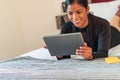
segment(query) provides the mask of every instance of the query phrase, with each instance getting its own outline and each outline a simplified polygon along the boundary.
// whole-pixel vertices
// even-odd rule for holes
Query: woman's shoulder
[[[89,14],[89,19],[93,19],[91,20],[95,23],[96,22],[97,23],[101,23],[99,24],[104,23],[109,23],[106,19],[98,16],[92,15],[94,14]]]
[[[73,27],[73,23],[69,21],[69,22],[64,23],[62,26],[62,28],[72,28]]]
[[[62,26],[72,26],[73,24],[73,23],[69,21],[69,22],[64,23]]]
[[[66,33],[70,33],[74,31],[75,27],[72,22],[66,22],[68,23],[64,23],[62,26],[61,32],[62,34]]]
[[[91,26],[93,30],[94,28],[94,31],[100,32],[103,31],[109,32],[111,27],[109,22],[105,19],[97,16],[91,15],[89,19],[90,28]]]

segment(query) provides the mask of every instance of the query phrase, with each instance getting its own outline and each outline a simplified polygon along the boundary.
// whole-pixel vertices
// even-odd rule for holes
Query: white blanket
[[[51,56],[48,50],[49,49],[41,48],[39,49],[37,49],[30,52],[24,54],[18,57],[23,57],[28,56],[39,59],[46,59],[53,60],[57,60],[55,56]],[[108,54],[110,55],[108,56],[120,56],[120,44],[110,49]],[[73,55],[71,57],[72,59],[76,59],[81,58],[79,59],[83,58],[81,56]]]

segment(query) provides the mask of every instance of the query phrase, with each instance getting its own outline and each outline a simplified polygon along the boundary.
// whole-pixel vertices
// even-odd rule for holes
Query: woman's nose
[[[73,20],[76,20],[78,16],[77,14],[73,14]]]

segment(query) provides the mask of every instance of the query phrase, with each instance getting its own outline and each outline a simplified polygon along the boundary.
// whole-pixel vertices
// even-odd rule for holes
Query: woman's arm
[[[98,42],[97,51],[95,52],[93,52],[93,56],[96,58],[101,58],[109,56],[108,55],[108,51],[110,47],[111,41],[111,27],[108,21],[103,21],[101,24],[100,29],[99,27],[98,38]]]

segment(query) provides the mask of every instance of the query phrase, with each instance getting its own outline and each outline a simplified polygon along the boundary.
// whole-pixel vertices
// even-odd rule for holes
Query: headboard
[[[114,16],[118,9],[119,8],[117,8],[120,3],[120,0],[118,0],[116,1],[107,2],[97,3],[89,4],[90,8],[90,12],[91,10],[94,14],[94,15],[107,19],[109,22],[113,16]]]
[[[113,1],[115,0],[91,0],[92,4],[93,3],[105,2]]]

